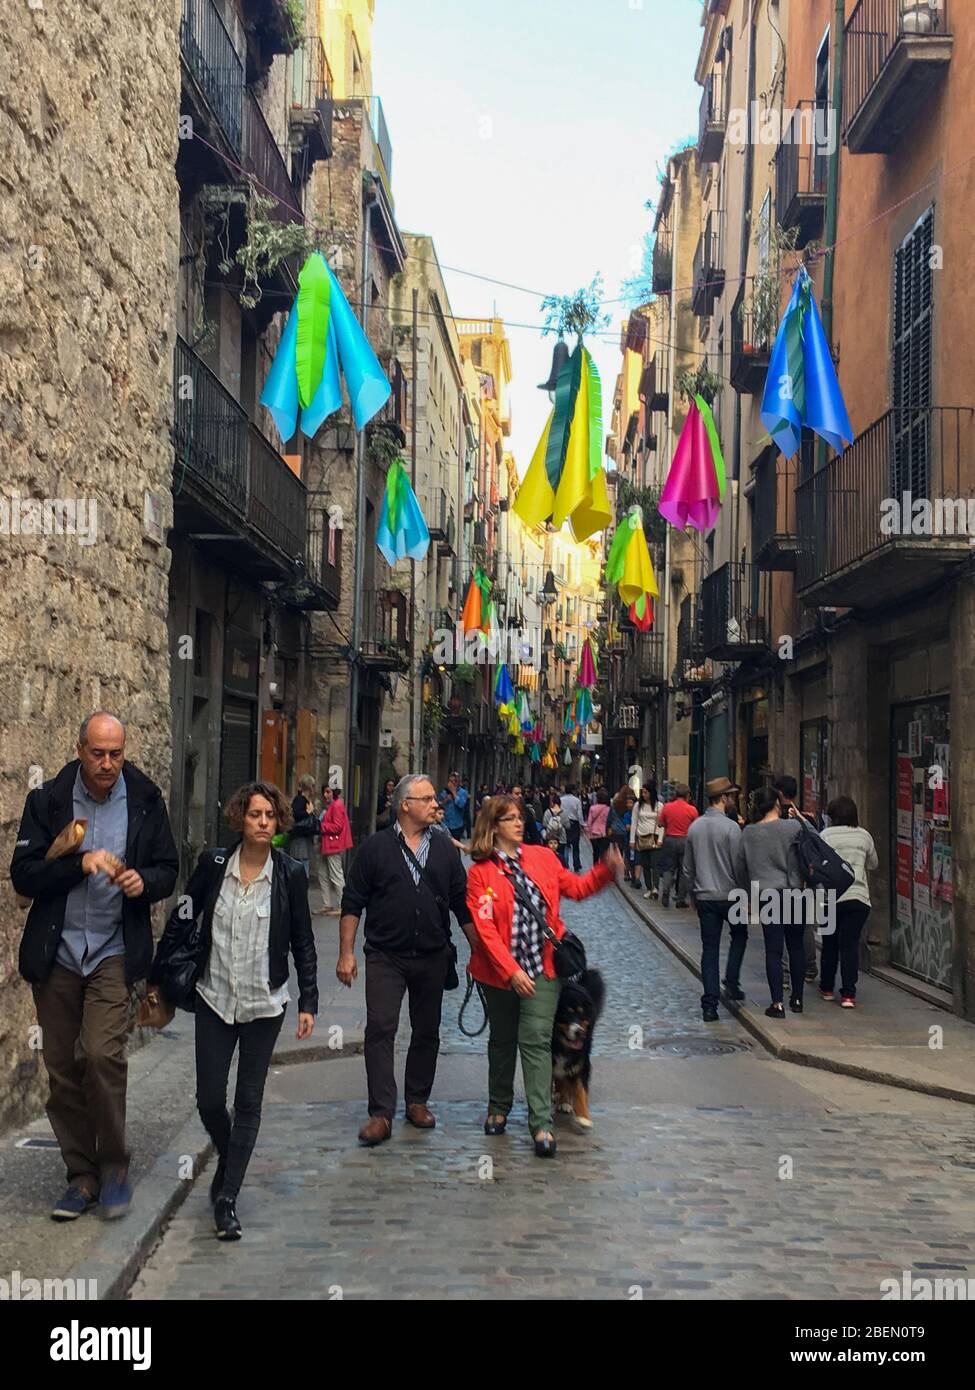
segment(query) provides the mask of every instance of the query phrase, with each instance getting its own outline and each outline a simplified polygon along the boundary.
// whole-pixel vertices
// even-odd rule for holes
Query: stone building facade
[[[56,7],[8,6],[0,35],[0,268],[5,291],[0,306],[0,445],[4,461],[0,547],[0,830],[4,846],[0,918],[0,1124],[35,1112],[43,1097],[44,1071],[27,1031],[35,1019],[29,989],[17,975],[17,950],[25,915],[15,906],[7,870],[27,789],[73,758],[79,720],[98,706],[116,711],[128,724],[127,754],[168,791],[171,711],[166,654],[169,556],[164,531],[170,520],[173,287],[177,273],[179,224],[175,168],[179,95],[178,6],[67,0]],[[32,531],[21,499],[84,501],[74,534],[65,534],[72,511],[47,511],[47,533]]]

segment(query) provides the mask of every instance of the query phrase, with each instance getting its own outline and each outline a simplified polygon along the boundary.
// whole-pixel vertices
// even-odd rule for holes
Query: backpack
[[[814,889],[834,890],[839,897],[855,883],[855,873],[849,864],[807,823],[803,822],[795,842],[800,871],[805,883]]]

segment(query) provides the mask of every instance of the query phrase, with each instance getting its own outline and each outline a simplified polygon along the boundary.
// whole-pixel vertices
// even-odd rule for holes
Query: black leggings
[[[803,942],[805,928],[801,923],[796,925],[763,925],[765,948],[766,971],[772,1004],[783,1003],[783,943],[788,951],[790,968],[792,997],[801,1002],[803,997],[804,974],[806,966]]]
[[[197,994],[195,1009],[196,1031],[197,1104],[201,1119],[217,1150],[219,1159],[226,1167],[221,1195],[233,1199],[237,1197],[258,1135],[265,1082],[275,1044],[284,1020],[284,1013],[242,1024],[228,1024]],[[227,1083],[234,1051],[239,1043],[239,1056],[232,1124],[226,1106]]]

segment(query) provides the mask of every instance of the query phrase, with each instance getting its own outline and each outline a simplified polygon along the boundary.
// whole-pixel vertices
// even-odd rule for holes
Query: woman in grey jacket
[[[788,951],[792,985],[790,1010],[795,1013],[803,1012],[803,989],[805,962],[803,943],[804,924],[802,911],[794,912],[792,905],[798,901],[793,893],[788,898],[785,891],[803,888],[795,844],[802,822],[796,815],[782,820],[779,811],[778,793],[772,788],[765,787],[752,794],[752,822],[742,831],[742,847],[749,883],[757,888],[761,905],[759,919],[764,933],[766,968],[771,1000],[766,1016],[784,1019],[783,988],[783,944]]]

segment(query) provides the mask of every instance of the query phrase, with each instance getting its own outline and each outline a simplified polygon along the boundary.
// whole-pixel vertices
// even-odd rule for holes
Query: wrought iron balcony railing
[[[723,264],[723,212],[713,210],[708,213],[705,226],[696,248],[693,265],[693,281],[692,304],[693,312],[699,317],[708,317],[712,314],[715,303],[723,288],[725,279],[725,270]]]
[[[180,45],[182,58],[201,90],[211,111],[233,151],[239,155],[241,150],[244,93],[246,76],[244,62],[238,54],[229,33],[213,0],[182,0],[182,12],[180,28]]]
[[[755,315],[744,307],[744,298],[747,281],[743,281],[733,307],[731,317],[731,383],[734,389],[743,394],[757,395],[763,391],[770,359],[770,345],[766,334],[756,329]]]
[[[796,520],[796,492],[797,474],[794,460],[784,458],[775,446],[771,445],[762,454],[756,464],[752,519],[752,552],[755,563],[761,570],[795,570],[798,544]]]
[[[243,517],[247,503],[249,464],[249,419],[245,411],[202,360],[183,339],[177,337],[174,359],[174,415],[173,436],[175,451],[174,491],[180,492],[184,471],[189,471],[205,489]]]
[[[395,588],[363,592],[362,621],[360,648],[362,659],[372,667],[390,670],[407,670],[410,642],[410,616],[407,595]]]
[[[698,155],[702,163],[718,162],[724,142],[727,118],[727,106],[723,65],[716,65],[705,81],[699,115]]]
[[[808,100],[799,102],[786,128],[775,157],[776,179],[776,215],[779,225],[786,230],[798,228],[797,246],[802,247],[821,231],[824,219],[831,140],[838,140],[838,131],[831,130],[832,112],[824,104]]]
[[[673,281],[673,237],[670,229],[661,225],[656,232],[652,256],[652,292],[656,294],[670,292]]]
[[[260,195],[274,198],[273,204],[269,210],[270,219],[280,222],[300,222],[302,218],[300,198],[296,190],[284,158],[257,100],[252,91],[247,88],[244,109],[242,151],[244,164],[255,177]]]
[[[307,546],[307,495],[305,485],[256,426],[250,425],[250,452],[251,464],[247,516],[249,522],[287,557],[298,563],[305,557]]]
[[[762,575],[753,565],[729,561],[702,580],[702,644],[705,655],[721,661],[739,661],[768,646],[768,632],[762,593]]]
[[[936,583],[971,554],[968,499],[975,495],[975,410],[971,407],[931,407],[921,410],[890,409],[843,451],[800,485],[796,493],[799,542],[797,588],[807,603],[868,608]]]
[[[913,130],[951,58],[953,41],[948,0],[859,0],[846,24],[844,34],[844,137],[851,153],[888,153],[905,131]]]

